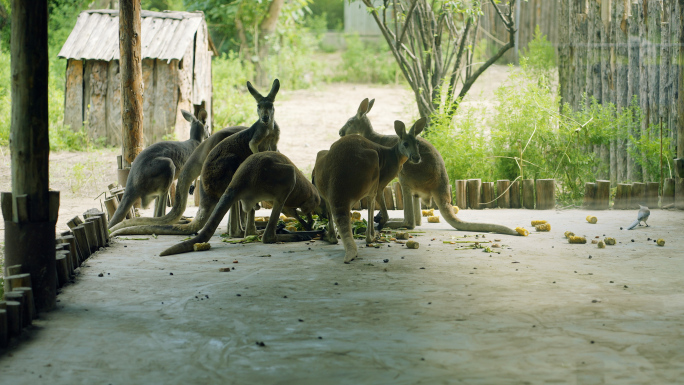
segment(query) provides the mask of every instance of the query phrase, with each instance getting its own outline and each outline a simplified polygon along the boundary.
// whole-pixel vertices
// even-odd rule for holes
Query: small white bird
[[[637,220],[634,221],[627,229],[627,230],[631,230],[638,226],[641,226],[641,222],[643,222],[646,227],[648,227],[647,221],[650,215],[650,211],[647,207],[640,204],[640,210],[638,211],[638,215]]]

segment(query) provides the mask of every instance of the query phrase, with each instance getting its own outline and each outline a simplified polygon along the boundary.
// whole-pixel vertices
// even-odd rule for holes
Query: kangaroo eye
[[[406,147],[408,147],[408,142],[403,142],[403,146]]]

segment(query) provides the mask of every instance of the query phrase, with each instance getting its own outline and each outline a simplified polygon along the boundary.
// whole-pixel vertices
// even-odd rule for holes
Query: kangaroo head
[[[208,137],[210,134],[208,127],[206,126],[207,112],[203,109],[200,110],[197,118],[187,111],[181,109],[182,115],[187,121],[191,123],[190,138],[200,141],[200,142]]]
[[[407,134],[404,123],[398,120],[394,122],[395,130],[396,134],[399,136],[400,140],[397,144],[399,151],[402,155],[407,157],[410,162],[415,163],[419,163],[421,160],[418,144],[417,136],[422,132],[426,124],[426,118],[422,118],[416,121]]]
[[[274,121],[274,103],[276,95],[279,90],[280,84],[278,79],[275,79],[272,85],[272,87],[268,95],[264,97],[253,87],[249,81],[247,83],[247,87],[251,95],[253,96],[257,103],[257,112],[259,117],[259,121],[270,126]]]
[[[361,103],[355,116],[351,117],[339,131],[339,135],[342,137],[346,135],[357,134],[364,136],[373,131],[372,125],[366,115],[372,108],[374,103],[374,99],[370,100],[366,97]]]

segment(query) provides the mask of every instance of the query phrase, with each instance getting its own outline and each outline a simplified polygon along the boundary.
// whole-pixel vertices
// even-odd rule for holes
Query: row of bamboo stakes
[[[83,264],[90,256],[101,248],[109,245],[110,242],[106,214],[96,209],[90,209],[83,214],[83,221],[78,215],[66,223],[71,230],[63,232],[56,238],[55,248],[57,286],[60,288],[71,282],[75,274],[75,270]],[[37,315],[32,286],[31,275],[23,270],[21,265],[13,265],[5,267],[4,276],[4,297],[0,304],[0,348],[8,347],[9,338],[18,337],[24,328],[30,325]]]
[[[621,183],[617,185],[612,209],[638,209],[641,204],[653,209],[658,207],[665,208],[674,207],[675,193],[675,182],[674,178],[668,178],[664,180],[662,190],[659,182],[645,182],[647,183],[636,182],[631,184]],[[598,180],[594,183],[585,183],[585,193],[583,203],[583,209],[602,210],[610,208],[610,181],[606,180]]]

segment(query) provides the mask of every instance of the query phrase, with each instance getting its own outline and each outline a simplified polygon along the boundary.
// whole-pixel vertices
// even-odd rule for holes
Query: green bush
[[[256,119],[255,105],[254,100],[247,90],[246,82],[253,78],[254,71],[253,66],[239,59],[236,53],[231,52],[212,59],[214,131],[226,127],[240,125],[251,125]]]
[[[364,83],[375,83],[388,84],[398,82],[403,76],[391,52],[384,42],[363,42],[357,33],[345,37],[346,44],[347,48],[342,54],[343,61],[337,70],[337,74],[334,78],[334,81]]]

